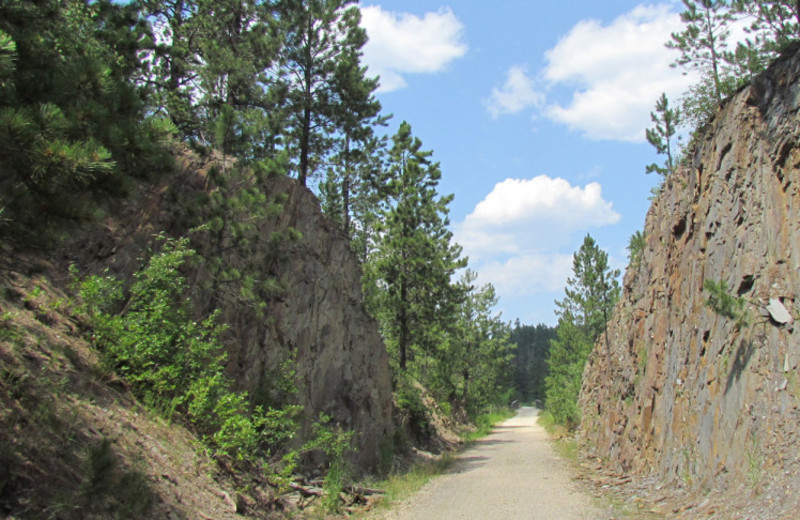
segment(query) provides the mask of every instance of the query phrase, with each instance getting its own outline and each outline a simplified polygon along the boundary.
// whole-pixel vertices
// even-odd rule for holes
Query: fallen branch
[[[314,496],[317,497],[322,497],[323,493],[322,489],[313,487],[307,487],[299,485],[300,484],[290,483],[289,485],[290,489],[298,492],[301,496],[306,497]]]

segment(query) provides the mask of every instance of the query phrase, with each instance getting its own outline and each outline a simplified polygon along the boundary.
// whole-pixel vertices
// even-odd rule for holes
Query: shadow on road
[[[465,457],[460,457],[457,461],[447,472],[449,474],[459,474],[468,472],[476,469],[484,465],[488,458],[484,456],[467,456]]]
[[[488,438],[488,437],[475,441],[475,447],[486,446],[490,446],[511,443],[515,442],[511,440],[497,439]]]

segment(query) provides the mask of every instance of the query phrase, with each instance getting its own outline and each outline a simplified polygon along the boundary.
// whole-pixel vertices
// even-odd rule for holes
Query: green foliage
[[[423,438],[428,437],[432,432],[432,428],[429,417],[429,411],[423,400],[422,391],[422,387],[406,372],[399,372],[395,374],[395,384],[394,393],[397,410],[402,422],[408,424],[411,431]]]
[[[628,251],[628,263],[629,267],[636,269],[640,264],[642,260],[642,256],[644,249],[646,246],[646,237],[644,232],[637,230],[629,239],[628,245],[626,248]]]
[[[136,62],[136,50],[125,43],[136,38],[138,27],[132,8],[105,1],[94,2],[45,0],[37,2],[22,0],[0,4],[0,194],[0,204],[9,220],[8,230],[29,240],[45,238],[52,224],[65,218],[92,218],[99,194],[119,191],[129,176],[146,176],[165,169],[168,159],[163,146],[172,128],[146,114],[139,87],[131,81],[132,64]]]
[[[797,15],[796,5],[789,6],[786,2],[764,2],[712,0],[684,0],[685,11],[680,14],[686,28],[682,32],[672,34],[672,39],[666,45],[681,52],[681,57],[673,64],[687,67],[700,73],[700,80],[689,88],[682,100],[682,113],[684,121],[698,127],[706,123],[715,111],[718,104],[757,74],[764,70],[769,61],[774,58],[776,49],[784,47],[790,39],[796,37],[796,27],[793,17]],[[738,42],[733,50],[729,49],[730,28],[732,24],[744,16],[753,20],[749,29],[754,35],[755,39]]]
[[[709,293],[709,297],[705,301],[706,305],[710,308],[717,314],[721,316],[734,321],[739,328],[749,325],[750,320],[749,314],[746,309],[746,300],[742,297],[736,297],[731,295],[726,281],[722,280],[716,282],[707,278],[704,282],[704,289]]]
[[[516,413],[506,408],[500,408],[478,415],[475,419],[475,430],[466,434],[462,439],[466,442],[470,442],[484,437],[490,434],[498,423],[502,422],[514,416]]]
[[[367,41],[366,32],[360,25],[360,12],[352,0],[294,0],[277,2],[278,17],[284,44],[281,50],[281,83],[286,94],[287,106],[286,137],[300,182],[305,185],[308,178],[316,174],[333,147],[333,129],[341,129],[345,140],[353,140],[365,121],[375,116],[381,107],[371,95],[377,87],[377,80],[365,78],[365,69],[358,64],[362,48]]]
[[[552,341],[548,361],[549,373],[546,379],[547,395],[545,406],[556,422],[571,428],[576,427],[580,419],[580,413],[577,404],[584,367],[595,342],[602,338],[610,351],[610,340],[607,334],[606,325],[620,294],[618,281],[619,271],[611,269],[608,264],[608,255],[598,247],[588,234],[573,261],[573,277],[568,278],[565,299],[555,303],[558,307],[559,321],[556,331],[557,337]]]
[[[324,453],[328,459],[328,467],[323,484],[323,507],[330,512],[338,512],[340,505],[340,494],[343,490],[348,474],[347,462],[345,456],[352,448],[352,440],[353,432],[342,429],[340,425],[331,424],[331,417],[321,413],[318,421],[313,424],[314,438],[303,449],[310,450],[318,450]]]
[[[792,42],[797,40],[800,35],[800,5],[794,0],[778,0],[774,1],[758,0],[733,0],[732,7],[737,13],[747,16],[751,23],[749,30],[755,36],[754,43],[763,53],[770,55],[787,47]]]
[[[438,387],[442,387],[443,395],[473,418],[488,408],[508,405],[512,382],[510,375],[515,344],[510,341],[510,327],[500,320],[500,316],[492,313],[498,301],[493,287],[489,283],[479,288],[475,284],[478,274],[468,269],[459,281],[466,295],[460,306],[448,334],[447,341],[440,344],[437,355],[439,377],[434,381]]]
[[[555,338],[555,328],[542,324],[534,326],[528,325],[522,325],[518,319],[511,331],[510,341],[517,346],[512,364],[515,393],[514,398],[524,403],[536,400],[545,400],[545,381],[548,371],[546,360],[548,358],[551,340]]]
[[[441,175],[439,165],[430,161],[431,152],[421,151],[422,142],[412,135],[410,125],[404,122],[392,139],[393,143],[388,156],[390,176],[387,187],[391,203],[377,211],[378,222],[375,248],[365,268],[365,289],[369,309],[380,321],[393,362],[401,371],[405,371],[410,360],[434,355],[446,323],[450,321],[461,297],[458,287],[450,281],[456,270],[465,266],[465,260],[461,258],[461,248],[452,242],[452,233],[448,229],[448,206],[453,196],[439,197],[436,189]]]
[[[254,455],[265,440],[263,430],[270,422],[270,417],[259,408],[250,411],[246,394],[233,392],[229,381],[223,373],[224,350],[217,338],[223,327],[218,325],[215,313],[200,322],[192,320],[185,279],[179,272],[180,267],[196,253],[187,247],[187,239],[173,240],[160,238],[161,247],[134,276],[134,282],[127,290],[124,307],[119,313],[123,298],[123,284],[111,277],[88,276],[80,285],[82,298],[91,319],[94,343],[103,353],[107,364],[129,382],[135,394],[150,406],[168,415],[176,411],[184,413],[208,445],[218,453],[240,459]]]
[[[681,123],[681,119],[680,110],[670,108],[668,100],[665,93],[662,93],[661,97],[656,101],[655,112],[651,112],[650,117],[655,126],[646,130],[646,139],[656,150],[659,155],[667,155],[666,160],[663,166],[654,163],[646,167],[646,173],[650,173],[655,172],[664,177],[673,172],[675,165],[673,158],[673,145],[672,141]]]
[[[674,65],[688,66],[710,80],[711,87],[709,103],[718,104],[727,93],[723,89],[723,81],[725,57],[733,14],[729,9],[726,0],[683,0],[685,10],[680,14],[686,29],[678,33],[673,33],[671,41],[666,46],[679,50],[681,55]]]

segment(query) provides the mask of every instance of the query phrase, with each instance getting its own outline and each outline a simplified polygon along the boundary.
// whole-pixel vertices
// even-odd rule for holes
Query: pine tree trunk
[[[309,100],[307,99],[307,105],[303,108],[302,133],[300,139],[300,153],[298,179],[303,186],[306,186],[306,182],[308,171],[310,146],[309,143],[310,139],[311,111],[310,106],[308,106]]]
[[[311,40],[313,33],[313,28],[310,18],[307,23],[307,39],[305,48],[304,80],[303,114],[301,124],[299,168],[298,179],[303,186],[306,186],[309,166],[311,124],[312,96],[312,65],[313,61],[311,45]]]
[[[405,371],[407,362],[407,347],[409,332],[407,309],[407,289],[405,280],[401,278],[400,297],[399,328],[399,346],[400,360],[399,365],[401,370]]]
[[[343,219],[343,230],[348,237],[350,237],[350,217],[349,213],[350,209],[350,174],[351,176],[349,156],[350,150],[349,148],[350,144],[349,137],[346,137],[345,142],[345,155],[342,187]]]

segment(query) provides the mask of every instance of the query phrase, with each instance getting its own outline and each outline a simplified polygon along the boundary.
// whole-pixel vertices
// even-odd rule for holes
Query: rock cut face
[[[273,279],[283,288],[278,296],[267,299],[266,306],[257,314],[249,303],[226,293],[213,280],[208,264],[186,266],[186,274],[199,317],[217,309],[229,329],[223,334],[227,352],[227,371],[238,387],[259,402],[284,402],[287,398],[304,407],[304,422],[300,442],[311,435],[311,424],[322,412],[331,417],[334,423],[354,432],[352,460],[357,470],[374,470],[381,464],[381,451],[393,438],[391,379],[388,356],[376,321],[365,311],[361,286],[361,268],[346,236],[322,213],[316,196],[292,179],[277,176],[266,180],[262,190],[269,200],[280,201],[281,210],[252,220],[261,246],[235,248],[237,242],[230,234],[223,237],[189,233],[205,210],[203,201],[220,188],[214,185],[208,172],[223,163],[217,156],[202,158],[186,150],[176,151],[177,171],[157,186],[140,186],[135,195],[117,207],[111,208],[102,229],[93,227],[76,234],[63,250],[64,261],[77,263],[90,272],[100,273],[105,267],[119,276],[130,277],[159,231],[173,237],[192,236],[192,245],[204,258],[213,258],[224,267],[262,279]],[[278,395],[275,381],[286,375],[287,369],[295,371],[292,381],[297,390],[294,396]],[[271,237],[292,230],[299,232],[299,239],[283,241],[277,250],[269,245]],[[242,182],[254,182],[245,176]]]
[[[608,326],[612,348],[597,344],[586,367],[580,401],[583,415],[581,430],[592,454],[604,459],[608,467],[617,472],[652,477],[662,483],[690,489],[712,489],[733,493],[757,473],[765,484],[790,472],[799,474],[796,446],[800,444],[800,329],[791,323],[800,313],[800,65],[800,52],[795,47],[763,74],[724,103],[714,119],[698,132],[696,149],[667,181],[647,214],[645,229],[646,244],[639,266],[626,271],[623,295]],[[704,281],[725,282],[732,296],[745,298],[746,324],[718,315],[705,304],[709,294]]]
[[[265,385],[280,353],[291,352],[295,360],[298,400],[311,420],[323,412],[344,428],[355,431],[353,460],[359,468],[374,470],[380,465],[382,443],[390,442],[393,435],[391,379],[388,355],[376,322],[364,309],[361,285],[361,269],[346,237],[321,213],[317,199],[306,189],[291,179],[282,178],[271,181],[277,193],[287,193],[282,214],[266,227],[265,234],[292,227],[303,236],[285,248],[275,274],[288,289],[280,300],[270,304],[266,310],[269,323],[256,334],[244,327],[240,336],[250,340],[237,342],[238,348],[231,351],[230,364],[243,388],[253,393]],[[311,433],[307,424],[305,435]]]

